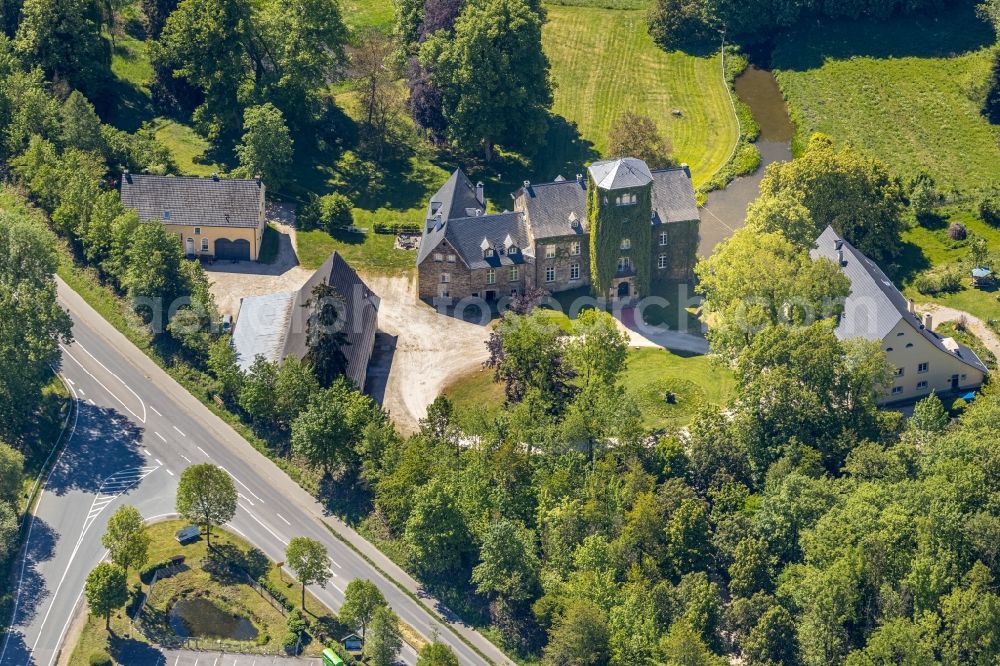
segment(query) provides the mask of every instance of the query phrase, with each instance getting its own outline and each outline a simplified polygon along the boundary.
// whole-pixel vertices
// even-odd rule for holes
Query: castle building
[[[642,160],[630,157],[596,162],[571,181],[559,176],[551,183],[533,184],[526,180],[512,195],[514,210],[488,215],[482,182],[474,185],[459,168],[429,201],[417,263],[420,298],[427,300],[477,298],[492,301],[538,287],[551,293],[580,289],[611,299],[637,298],[649,293],[656,282],[691,278],[696,258],[699,216],[689,170],[686,165],[676,168],[651,171]]]

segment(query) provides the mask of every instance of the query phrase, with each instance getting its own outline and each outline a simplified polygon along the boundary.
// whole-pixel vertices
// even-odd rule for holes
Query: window
[[[440,274],[440,280],[442,284],[446,284],[450,282],[450,274],[445,272],[444,272]]]
[[[511,294],[510,292],[511,297],[516,297],[518,294],[518,290],[516,289],[511,289]]]
[[[627,250],[631,248],[631,242],[629,238],[623,238],[621,242],[620,247],[622,250]]]
[[[486,278],[487,284],[495,284],[496,280],[496,272],[493,268],[486,271]]]
[[[202,238],[201,241],[201,251],[204,252],[208,252],[209,250],[209,240],[206,238]]]
[[[577,262],[570,265],[569,272],[570,280],[578,280],[580,276],[580,266]]]
[[[515,282],[519,280],[519,270],[517,266],[513,266],[510,270],[510,281]]]
[[[905,373],[904,368],[900,367],[901,368],[897,368],[896,375],[896,377],[903,377]]]
[[[616,205],[620,206],[631,205],[635,204],[637,201],[637,196],[634,194],[625,194],[616,198]]]
[[[885,350],[886,354],[887,353],[894,351],[893,347],[887,347]]]
[[[438,262],[442,261],[444,257],[441,253],[435,253],[433,256],[434,261]]]
[[[905,333],[901,331],[896,334],[898,338],[899,337],[905,335],[903,334]]]
[[[893,395],[898,394],[903,392],[903,387],[901,386],[894,386],[892,389],[892,393]]]
[[[447,257],[447,261],[450,262],[454,263],[456,260],[456,255],[454,254],[448,254]]]
[[[169,220],[171,219],[171,215],[169,210],[167,210],[163,212],[163,219],[165,220]]]
[[[519,252],[519,247],[515,245],[511,245],[507,250],[507,254],[510,255],[518,254]]]
[[[195,227],[194,230],[194,234],[197,235],[201,235],[201,230],[199,227]]]
[[[579,256],[581,253],[581,242],[572,242],[570,246],[570,254],[573,256]]]
[[[928,387],[928,382],[926,381],[921,381],[917,383],[917,390],[926,390]]]
[[[663,269],[667,268],[668,262],[667,255],[663,254],[659,254],[657,261],[657,266],[659,269]]]
[[[667,232],[664,231],[659,234],[659,245],[662,246],[666,246],[668,243],[668,236]]]
[[[484,250],[484,256],[485,258],[489,258],[493,257],[495,253],[493,249],[492,248],[488,248]]]
[[[555,268],[550,266],[545,269],[545,282],[555,282]]]
[[[912,348],[914,346],[913,343],[907,343],[906,346],[906,348]]]
[[[630,268],[630,261],[628,257],[620,257],[618,261],[617,268],[618,272],[627,272]]]
[[[929,367],[929,363],[928,362],[925,362],[918,364],[918,373],[924,373],[928,372]]]
[[[556,245],[545,245],[545,258],[548,259],[554,258],[556,255]]]

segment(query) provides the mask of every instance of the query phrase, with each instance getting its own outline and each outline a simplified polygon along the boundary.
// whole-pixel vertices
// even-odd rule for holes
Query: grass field
[[[699,408],[707,403],[723,406],[733,391],[734,381],[731,372],[717,365],[707,356],[685,356],[657,348],[629,349],[627,366],[621,381],[629,398],[640,408],[645,429],[654,430],[683,426],[689,423]],[[488,369],[477,370],[457,379],[444,389],[443,393],[453,401],[460,424],[468,426],[484,422],[483,418],[499,412],[504,398],[503,384],[494,383],[492,371]],[[675,401],[672,405],[666,401],[666,393],[673,393]]]
[[[189,126],[172,120],[161,118],[155,121],[155,133],[158,140],[168,148],[175,164],[182,175],[203,176],[209,176],[213,173],[225,171],[221,166],[206,161],[204,155],[209,147],[209,143]]]
[[[935,177],[942,189],[967,190],[1000,183],[1000,127],[992,126],[978,113],[978,107],[965,93],[978,76],[985,80],[988,49],[995,39],[990,28],[974,16],[970,5],[958,4],[939,14],[895,19],[883,22],[837,22],[790,35],[777,44],[772,63],[797,127],[796,148],[815,130],[829,134],[838,144],[850,143],[886,161],[899,175],[910,175],[923,170]]]
[[[701,58],[676,52],[664,53],[647,34],[644,11],[603,9],[581,1],[581,6],[546,5],[548,20],[543,29],[543,47],[551,62],[555,94],[554,112],[576,126],[579,135],[599,153],[604,149],[608,131],[616,119],[626,110],[647,114],[655,119],[671,140],[677,159],[690,165],[696,186],[707,180],[727,159],[738,136],[738,129],[721,71],[720,57]],[[550,145],[549,149],[557,153],[568,149],[564,146]],[[681,111],[681,117],[671,115],[673,108]]]
[[[297,231],[298,258],[302,266],[308,269],[317,269],[333,250],[337,250],[354,269],[373,274],[399,275],[414,270],[415,260],[415,252],[394,249],[395,236],[388,234],[338,232],[334,238],[323,230]]]
[[[174,533],[188,523],[176,519],[151,525],[148,530],[152,540],[149,552],[149,563],[162,561],[176,555],[184,555],[186,570],[158,582],[152,604],[152,615],[165,611],[167,601],[177,596],[188,596],[199,593],[252,618],[261,634],[267,634],[269,640],[266,646],[245,645],[245,650],[275,652],[286,631],[285,617],[249,585],[233,582],[220,574],[208,571],[203,566],[209,562],[207,546],[203,538],[181,547],[174,538]],[[70,659],[69,666],[88,666],[90,655],[99,650],[107,650],[113,655],[132,639],[122,638],[131,633],[129,621],[122,610],[112,616],[112,629],[115,637],[109,642],[102,618],[89,617]],[[297,607],[301,590],[286,571],[283,575],[269,561],[267,577],[274,589],[282,591],[284,597]],[[333,613],[307,592],[306,610],[334,635],[346,631],[337,621]],[[246,554],[252,547],[234,534],[215,528],[212,539],[214,549],[234,549]],[[324,647],[316,640],[305,647],[305,655],[317,656]],[[129,586],[140,582],[138,572],[129,573]]]
[[[908,278],[919,271],[955,265],[963,261],[968,252],[969,241],[953,242],[947,235],[947,226],[955,220],[965,225],[970,236],[977,235],[985,238],[991,251],[995,253],[1000,249],[1000,229],[988,225],[967,209],[946,207],[941,210],[943,221],[932,228],[916,225],[904,232],[903,237],[907,250],[904,255]],[[963,289],[957,292],[932,295],[921,294],[910,283],[909,278],[903,289],[904,294],[919,302],[932,302],[965,311],[985,321],[1000,320],[1000,301],[996,290],[989,291],[972,288],[969,280],[963,281]]]

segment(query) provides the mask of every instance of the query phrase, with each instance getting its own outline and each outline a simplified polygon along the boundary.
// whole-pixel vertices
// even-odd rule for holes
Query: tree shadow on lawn
[[[996,39],[990,26],[976,16],[974,3],[960,3],[951,5],[941,11],[881,20],[838,20],[830,19],[805,21],[778,39],[772,57],[773,68],[789,70],[808,70],[820,67],[828,60],[845,60],[854,57],[867,57],[883,59],[908,57],[929,58],[951,57],[979,50],[995,43]]]
[[[901,246],[901,251],[887,268],[887,272],[890,278],[898,284],[905,285],[912,281],[917,274],[930,268],[931,264],[920,246],[910,242],[904,242]]]

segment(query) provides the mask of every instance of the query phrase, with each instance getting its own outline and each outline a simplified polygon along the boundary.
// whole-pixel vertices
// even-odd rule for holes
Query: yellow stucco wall
[[[902,375],[896,377],[892,386],[902,388],[886,397],[885,402],[893,402],[925,397],[933,391],[940,393],[952,390],[952,377],[958,375],[958,389],[972,389],[981,385],[984,379],[983,373],[967,364],[957,357],[936,347],[905,320],[901,320],[881,343],[889,362],[897,369],[902,369]],[[927,371],[919,372],[920,363],[927,363]],[[917,387],[922,382],[926,382],[926,386]]]
[[[215,257],[215,243],[216,239],[245,240],[250,243],[250,259],[257,262],[264,226],[263,219],[258,228],[240,227],[214,227],[206,226],[198,227],[170,224],[165,225],[168,232],[179,238],[184,254],[189,254],[193,246],[193,255]],[[202,239],[208,239],[208,250],[203,250]],[[187,242],[191,239],[191,245]]]

